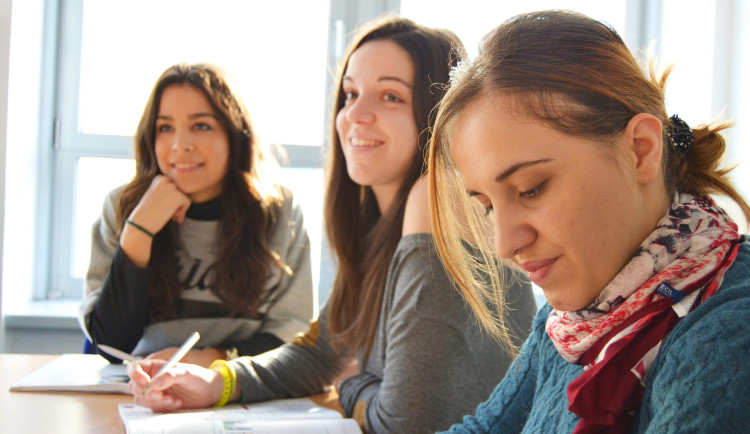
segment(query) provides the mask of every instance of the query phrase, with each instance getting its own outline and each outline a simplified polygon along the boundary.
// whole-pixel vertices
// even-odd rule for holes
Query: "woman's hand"
[[[180,409],[205,408],[212,406],[221,398],[224,382],[223,377],[218,372],[195,365],[180,363],[159,375],[155,375],[167,361],[157,359],[145,359],[128,364],[128,373],[130,377],[129,390],[134,395],[136,404],[158,411],[174,411]],[[145,387],[150,384],[150,390],[147,394],[143,393]]]
[[[226,359],[226,351],[213,348],[199,349],[190,350],[181,360],[182,363],[194,364],[203,367],[208,368],[213,361],[220,359]],[[171,347],[155,352],[147,356],[148,359],[155,359],[168,360],[178,349],[178,347]]]
[[[179,190],[176,184],[164,175],[157,175],[152,181],[144,195],[128,217],[132,221],[152,234],[157,234],[171,219],[181,224],[191,203],[190,198]],[[120,245],[123,251],[136,266],[146,268],[150,260],[152,238],[142,230],[129,224],[125,224],[120,239]]]
[[[160,231],[171,219],[179,223],[184,220],[185,214],[191,203],[190,198],[181,191],[174,182],[164,175],[157,175],[152,181],[149,187],[139,202],[130,215],[129,218],[147,229],[153,233]]]

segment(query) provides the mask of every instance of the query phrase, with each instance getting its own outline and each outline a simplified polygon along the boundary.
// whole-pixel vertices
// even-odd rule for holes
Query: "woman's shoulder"
[[[421,307],[415,312],[432,315],[436,305],[442,305],[446,309],[462,300],[460,294],[451,287],[450,280],[437,254],[432,235],[425,233],[411,233],[403,236],[399,241],[390,263],[385,288],[386,297],[392,297],[395,303],[405,303]]]
[[[725,280],[726,288],[733,288],[738,285],[747,287],[750,283],[750,239],[748,235],[744,235],[744,239],[740,246],[735,260],[726,273]]]
[[[118,202],[124,193],[126,188],[130,184],[123,184],[116,187],[109,191],[109,193],[105,196],[105,200],[109,202],[114,202],[114,203]]]
[[[280,221],[297,220],[302,220],[302,210],[299,202],[295,200],[294,193],[292,189],[282,184],[274,183],[270,188],[271,191],[266,193],[269,197],[268,203],[272,205],[269,205],[276,210],[274,212]]]
[[[120,205],[120,201],[128,184],[123,184],[114,188],[104,197],[102,210],[102,214],[105,218],[109,219],[114,218],[116,211]]]
[[[428,192],[427,177],[422,177],[415,182],[410,191],[406,202],[403,221],[402,232],[402,236],[419,233],[431,233],[429,215]]]
[[[746,324],[750,322],[750,245],[745,241],[741,246],[736,259],[725,275],[719,291],[682,319],[675,327],[665,342],[665,355],[672,357],[699,360],[706,363],[721,362],[722,355],[737,354],[737,348],[745,348],[744,353],[750,353],[750,334],[746,332]]]
[[[744,416],[738,419],[737,414],[745,411],[750,399],[750,371],[746,367],[750,352],[750,335],[747,331],[747,325],[750,321],[750,280],[747,275],[750,264],[750,252],[745,244],[741,248],[737,259],[728,272],[719,291],[680,321],[664,341],[647,378],[647,385],[639,423],[659,431],[661,426],[666,427],[675,420],[700,414],[700,419],[688,419],[691,425],[683,426],[686,431],[709,431],[736,432],[737,425],[748,424]]]

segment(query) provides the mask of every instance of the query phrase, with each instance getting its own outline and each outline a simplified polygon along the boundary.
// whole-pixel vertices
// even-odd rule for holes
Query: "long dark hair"
[[[329,303],[330,328],[334,343],[354,351],[364,348],[368,355],[377,326],[388,267],[401,236],[405,204],[410,189],[426,169],[425,160],[429,131],[433,124],[434,110],[442,98],[451,67],[455,65],[457,56],[453,50],[463,50],[460,40],[449,31],[424,27],[404,18],[390,17],[375,21],[359,32],[350,46],[339,72],[335,97],[325,201],[325,216],[327,235],[338,263],[338,269]],[[381,215],[371,188],[358,185],[349,177],[340,140],[335,130],[335,118],[345,103],[342,81],[351,54],[366,42],[386,39],[397,44],[409,54],[414,65],[413,112],[419,133],[419,149],[391,207]]]
[[[256,141],[247,110],[240,98],[233,90],[224,71],[211,64],[177,64],[166,69],[158,79],[150,95],[135,134],[136,175],[124,190],[119,203],[119,222],[120,228],[141,199],[156,175],[160,174],[155,153],[155,124],[164,90],[171,85],[188,85],[202,91],[213,108],[222,127],[226,130],[229,140],[229,154],[227,171],[224,178],[222,193],[219,197],[220,233],[217,241],[218,253],[210,289],[226,304],[245,314],[254,315],[262,301],[261,295],[273,264],[283,268],[276,254],[268,246],[267,235],[272,226],[279,201],[278,192],[271,186],[263,182],[262,172],[263,166],[276,163],[271,153]],[[148,290],[148,298],[151,320],[158,321],[175,317],[181,305],[181,287],[177,278],[176,249],[177,223],[169,222],[154,238],[151,255],[152,276]]]

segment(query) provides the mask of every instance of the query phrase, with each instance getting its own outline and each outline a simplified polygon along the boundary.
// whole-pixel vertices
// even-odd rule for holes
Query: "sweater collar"
[[[191,219],[205,221],[219,220],[219,196],[206,202],[198,203],[192,203],[186,213],[186,217]]]

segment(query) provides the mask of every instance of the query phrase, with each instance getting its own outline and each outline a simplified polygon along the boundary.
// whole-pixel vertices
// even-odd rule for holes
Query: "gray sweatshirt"
[[[344,381],[339,388],[340,402],[348,417],[354,417],[369,433],[410,433],[431,432],[447,428],[488,398],[496,383],[502,379],[513,358],[484,332],[460,294],[453,288],[438,258],[431,235],[416,234],[402,237],[389,267],[379,321],[371,352],[366,364],[359,353],[360,373]],[[328,327],[328,310],[326,306],[308,331],[294,342],[257,356],[236,359],[231,362],[237,371],[245,402],[310,395],[324,391],[343,368],[346,358],[332,347]],[[528,334],[536,308],[530,285],[517,283],[508,288],[509,314],[519,346]]]
[[[92,227],[92,244],[91,259],[85,282],[85,293],[79,319],[82,329],[94,344],[103,343],[137,355],[146,355],[167,347],[178,346],[194,331],[199,331],[202,336],[196,348],[212,347],[225,349],[236,348],[241,356],[258,354],[292,340],[296,334],[305,330],[313,314],[314,303],[311,268],[310,245],[301,210],[289,190],[282,187],[283,201],[275,217],[275,222],[268,239],[269,246],[293,272],[292,276],[273,266],[265,285],[262,304],[254,318],[240,313],[235,306],[228,306],[210,291],[211,274],[217,253],[216,241],[220,223],[217,204],[192,204],[186,218],[178,227],[177,251],[178,277],[183,286],[182,305],[176,319],[158,322],[150,322],[147,291],[152,269],[136,267],[120,249],[116,213],[123,186],[111,191],[104,202],[102,214]],[[118,360],[102,354],[113,362]]]

